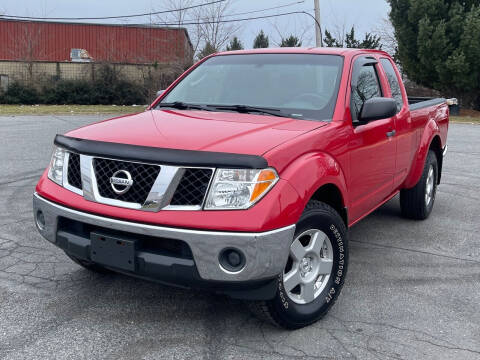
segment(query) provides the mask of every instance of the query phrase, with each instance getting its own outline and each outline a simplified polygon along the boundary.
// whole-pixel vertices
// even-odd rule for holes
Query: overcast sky
[[[151,11],[153,9],[158,11],[165,9],[165,0],[159,0],[34,0],[1,0],[0,7],[0,13],[12,15],[52,17],[80,17],[111,16],[142,13]],[[349,28],[354,24],[359,38],[366,32],[375,30],[383,19],[388,17],[389,6],[385,0],[320,0],[322,27],[334,32],[342,28]],[[242,22],[241,27],[237,34],[247,48],[251,47],[255,36],[261,28],[269,35],[272,43],[278,42],[281,36],[287,36],[293,33],[302,36],[304,46],[315,45],[313,20],[303,13],[270,19],[261,19]],[[231,13],[240,13],[294,3],[302,0],[231,0]],[[252,14],[238,16],[243,17],[259,16],[294,11],[309,11],[313,14],[313,0],[306,0],[302,3],[275,10]],[[145,22],[149,21],[148,17],[131,19],[129,23]]]

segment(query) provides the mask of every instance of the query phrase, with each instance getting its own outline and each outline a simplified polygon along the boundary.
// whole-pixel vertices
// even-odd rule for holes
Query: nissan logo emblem
[[[125,193],[132,187],[133,183],[132,177],[130,173],[131,172],[129,172],[125,170],[119,170],[114,173],[110,179],[110,183],[113,190],[116,194],[121,195]]]

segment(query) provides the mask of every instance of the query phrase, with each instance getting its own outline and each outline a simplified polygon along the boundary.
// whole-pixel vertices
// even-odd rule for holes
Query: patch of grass
[[[462,116],[451,116],[450,119],[451,122],[456,123],[469,123],[480,124],[480,117]]]
[[[84,114],[126,114],[142,112],[146,109],[146,105],[131,106],[111,105],[0,105],[0,116],[17,115],[38,115],[61,114],[69,114],[73,115]]]
[[[29,115],[34,115],[67,114],[76,115],[115,114],[129,114],[141,112],[146,109],[147,105],[136,105],[132,106],[118,105],[8,105],[0,104],[0,116]],[[480,124],[480,117],[476,113],[472,116],[468,115],[456,116],[451,116],[450,121],[454,123],[471,123]]]

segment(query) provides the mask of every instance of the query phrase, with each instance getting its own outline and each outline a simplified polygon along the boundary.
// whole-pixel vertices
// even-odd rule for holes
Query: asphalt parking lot
[[[41,238],[34,226],[31,211],[32,194],[37,180],[49,161],[54,135],[106,117],[84,116],[24,116],[0,118],[0,359],[225,359],[308,359],[312,358],[356,359],[480,359],[480,196],[478,190],[480,179],[480,125],[455,124],[451,126],[448,140],[449,152],[445,161],[443,177],[432,216],[424,223],[401,219],[398,198],[392,200],[350,230],[350,266],[345,286],[339,300],[326,318],[312,326],[292,332],[281,330],[259,321],[249,313],[241,302],[212,294],[168,287],[119,275],[100,275],[92,274],[73,263],[62,252]]]

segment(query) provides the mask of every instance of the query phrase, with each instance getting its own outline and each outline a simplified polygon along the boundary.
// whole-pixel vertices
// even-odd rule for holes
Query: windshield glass
[[[337,97],[344,57],[332,55],[302,54],[245,54],[243,55],[228,55],[212,57],[204,62],[190,73],[166,95],[161,104],[181,102],[187,104],[197,104],[211,106],[211,110],[215,110],[215,106],[242,106],[263,108],[280,111],[282,115],[308,120],[328,120],[332,118]],[[251,110],[243,108],[244,112]]]

